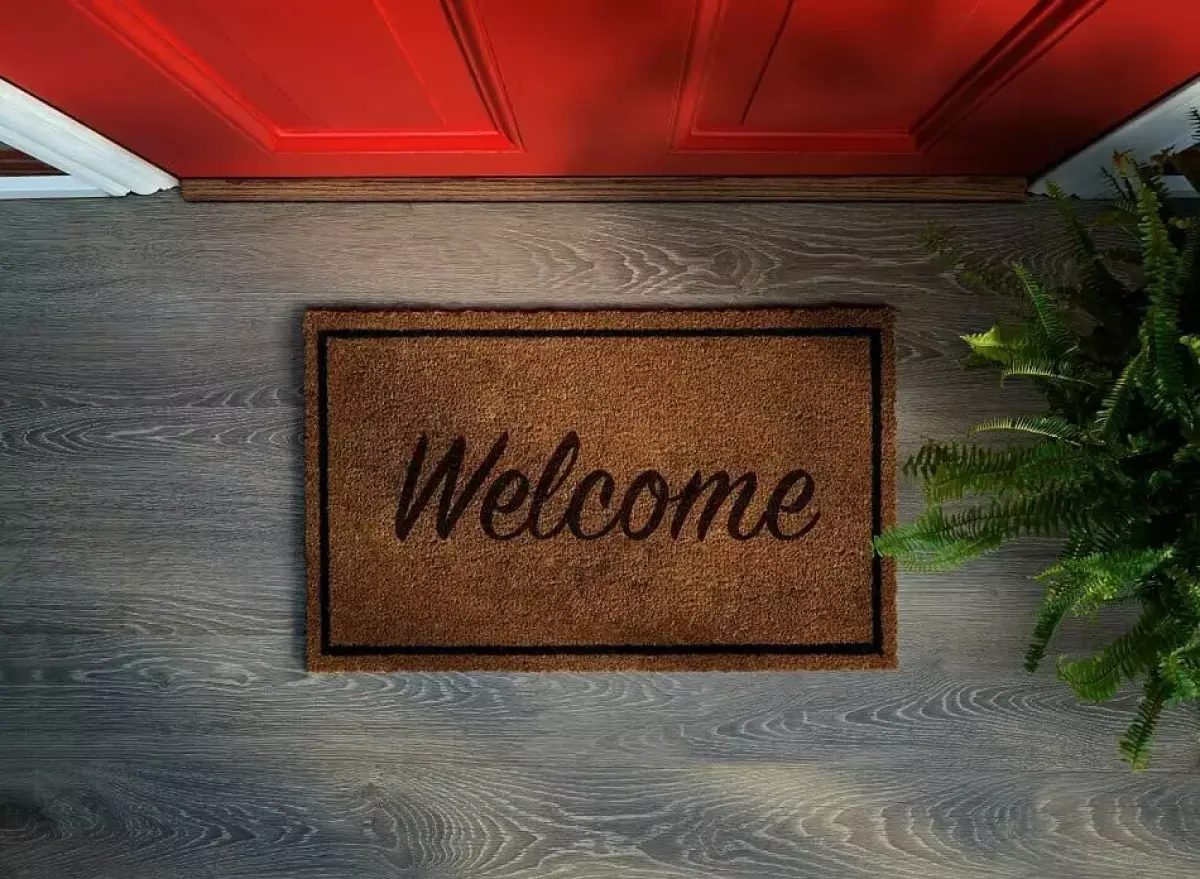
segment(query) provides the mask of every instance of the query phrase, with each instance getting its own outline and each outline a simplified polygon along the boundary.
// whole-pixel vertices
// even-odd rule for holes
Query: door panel
[[[1200,71],[1200,3],[1188,0],[618,0],[37,0],[0,0],[0,74],[180,176],[776,174],[1028,174],[1069,153]]]
[[[153,64],[264,149],[275,153],[386,150],[506,150],[515,146],[495,122],[486,87],[492,64],[478,49],[470,20],[461,20],[435,0],[341,0],[332,22],[328,0],[292,0],[284,10],[276,0],[76,0],[75,4],[129,48]]]
[[[1026,0],[981,0],[975,4],[954,0],[931,0],[907,6],[888,0],[792,0],[777,0],[769,4],[744,4],[707,0],[703,14],[710,18],[708,47],[701,47],[691,75],[704,82],[693,125],[696,132],[755,132],[827,138],[830,146],[845,138],[845,149],[872,144],[872,136],[893,138],[897,147],[912,148],[910,132],[924,112],[936,106],[959,78],[1020,22],[1031,6]]]
[[[275,130],[297,132],[356,129],[377,130],[433,130],[442,128],[444,121],[410,61],[402,38],[391,28],[386,9],[367,0],[343,0],[338,27],[330,28],[321,4],[305,0],[293,3],[286,17],[276,21],[268,13],[270,3],[259,0],[194,0],[184,3],[167,0],[141,0],[140,4],[92,0],[93,8],[106,10],[109,21],[120,22],[120,5],[158,32],[174,53],[194,55],[197,73],[221,84],[243,104],[255,108]],[[377,93],[355,87],[365,77],[390,84],[388,89]],[[458,63],[455,69],[441,72],[449,80],[461,80],[469,76],[464,63]],[[354,67],[343,64],[346,57],[355,57]],[[136,30],[127,26],[125,33],[132,37]]]

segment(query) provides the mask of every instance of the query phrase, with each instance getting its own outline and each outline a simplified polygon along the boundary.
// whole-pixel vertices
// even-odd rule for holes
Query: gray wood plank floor
[[[925,259],[914,238],[927,219],[949,221],[988,252],[1058,269],[1066,255],[1048,206],[187,205],[168,195],[87,202],[0,204],[0,876],[57,877],[920,877],[1179,877],[1200,875],[1200,781],[1195,713],[1165,723],[1152,771],[1132,776],[1114,754],[1134,701],[1078,706],[1048,671],[1027,677],[1019,664],[1039,590],[1027,580],[1054,548],[1026,544],[951,575],[901,577],[899,671],[813,674],[571,675],[442,674],[306,676],[302,666],[303,607],[300,316],[305,305],[636,307],[889,302],[899,309],[901,451],[1029,401],[1020,390],[959,370],[957,334],[986,327],[997,303],[966,294]],[[1083,650],[1116,624],[1073,625],[1060,647]],[[903,491],[902,515],[916,511],[916,492]]]

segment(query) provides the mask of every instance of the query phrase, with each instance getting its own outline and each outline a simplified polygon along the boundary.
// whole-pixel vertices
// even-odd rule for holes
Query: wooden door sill
[[[1022,201],[1026,196],[1026,178],[1013,176],[744,176],[736,177],[659,177],[353,178],[182,178],[181,193],[186,201],[245,201],[268,202],[305,201],[356,202],[586,202],[835,201],[922,201],[1007,202]]]

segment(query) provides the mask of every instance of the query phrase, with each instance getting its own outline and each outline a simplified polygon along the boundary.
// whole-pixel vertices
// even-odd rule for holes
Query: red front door
[[[35,0],[0,0],[0,75],[179,176],[790,174],[1028,174],[1056,161],[1200,71],[1200,3],[1195,0]]]

